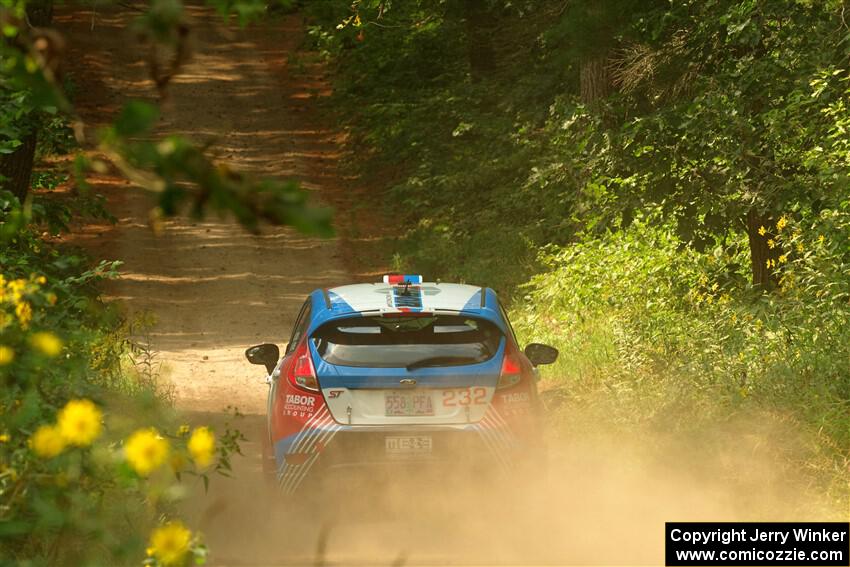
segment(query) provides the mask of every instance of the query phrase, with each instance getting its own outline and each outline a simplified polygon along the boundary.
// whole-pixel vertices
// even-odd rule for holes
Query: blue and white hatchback
[[[423,282],[419,275],[389,275],[381,283],[348,285],[315,291],[306,299],[282,358],[275,344],[263,344],[246,349],[248,361],[266,366],[270,388],[268,406],[268,437],[265,444],[267,471],[273,473],[285,493],[292,494],[313,477],[323,477],[340,470],[433,465],[478,465],[505,470],[535,456],[540,444],[541,414],[536,384],[535,366],[554,362],[558,353],[553,347],[533,343],[520,350],[504,309],[492,289],[462,284]]]

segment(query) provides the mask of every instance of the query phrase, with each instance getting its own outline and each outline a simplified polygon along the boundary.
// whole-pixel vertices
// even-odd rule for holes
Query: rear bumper
[[[313,435],[315,442],[303,442],[293,448],[278,461],[278,479],[283,493],[290,494],[303,489],[308,490],[318,485],[344,484],[354,477],[360,482],[381,482],[389,477],[409,477],[413,475],[502,474],[510,471],[517,463],[531,458],[534,448],[521,442],[507,428],[495,428],[480,424],[436,426],[343,426],[336,424],[328,430],[318,430]]]

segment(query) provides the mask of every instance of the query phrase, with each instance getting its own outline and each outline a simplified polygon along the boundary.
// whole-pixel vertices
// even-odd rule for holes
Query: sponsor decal
[[[337,398],[345,391],[343,390],[330,390],[328,393],[328,398],[335,399],[333,398]]]
[[[513,405],[526,405],[530,403],[530,396],[528,392],[520,392],[516,393],[501,394],[502,401],[503,403]]]
[[[313,414],[315,411],[316,398],[310,395],[286,394],[285,399],[285,403],[283,407],[283,411],[284,415],[299,417],[304,417]]]
[[[515,392],[513,393],[507,393],[499,395],[503,415],[508,418],[528,415],[531,405],[531,398],[529,392]]]

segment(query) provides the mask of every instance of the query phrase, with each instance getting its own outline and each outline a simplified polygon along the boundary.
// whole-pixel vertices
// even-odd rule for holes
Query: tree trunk
[[[774,249],[769,246],[770,241],[775,241],[775,235],[773,231],[774,224],[771,218],[752,209],[747,216],[747,228],[751,257],[752,286],[768,291],[774,288],[777,282],[776,273],[780,251],[778,245],[774,244]]]
[[[32,126],[32,130],[21,139],[22,143],[13,153],[0,155],[0,174],[4,179],[0,183],[1,188],[11,191],[23,204],[29,192],[37,142],[37,129]],[[26,7],[27,22],[33,27],[46,27],[51,25],[53,16],[53,0],[28,0]]]
[[[496,55],[493,43],[493,37],[496,26],[495,18],[493,13],[486,3],[480,0],[464,0],[464,15],[467,39],[467,55],[472,79],[477,82],[492,74],[497,66]]]
[[[23,203],[27,196],[29,191],[37,138],[36,132],[32,131],[22,139],[22,145],[17,148],[15,153],[0,155],[0,173],[5,179],[0,182],[0,187],[11,192]]]
[[[607,64],[607,57],[603,56],[592,57],[581,62],[580,73],[580,96],[582,101],[586,104],[591,104],[607,96],[611,93],[611,79]]]

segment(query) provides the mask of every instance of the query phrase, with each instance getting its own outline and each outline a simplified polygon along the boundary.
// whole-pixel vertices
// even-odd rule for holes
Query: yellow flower
[[[7,433],[2,433],[4,434],[0,434],[0,443],[4,443],[8,442],[11,438],[9,434]]]
[[[779,256],[778,260],[781,265],[787,261],[787,254],[783,254]]]
[[[147,476],[163,464],[169,452],[169,446],[168,441],[161,437],[155,428],[136,430],[125,443],[125,457],[132,468],[141,476]]]
[[[199,427],[194,430],[187,444],[188,450],[196,464],[200,467],[207,467],[212,461],[215,449],[215,438],[213,433],[206,427]]]
[[[14,360],[15,354],[14,350],[9,347],[4,345],[0,345],[0,366],[8,365]]]
[[[819,243],[822,244],[824,243],[825,239],[824,235],[819,235],[818,240]]]
[[[49,332],[37,332],[32,335],[29,340],[30,343],[33,347],[49,357],[55,357],[60,353],[63,347],[63,344],[61,340],[53,334]]]
[[[180,521],[171,521],[155,529],[151,536],[149,546],[152,553],[162,564],[168,566],[181,564],[189,550],[191,536],[191,532]]]
[[[777,231],[781,231],[787,224],[787,219],[784,215],[777,221],[776,225]]]
[[[796,249],[798,253],[802,253],[804,251],[804,247],[802,243],[798,243],[796,247]]]
[[[45,276],[38,276],[35,281],[39,284],[43,286],[46,282],[47,281]]]
[[[766,233],[767,232],[765,227],[764,226],[760,226],[758,233],[762,236],[764,236]]]
[[[32,318],[32,309],[30,304],[26,301],[22,301],[16,304],[15,312],[18,319],[22,328],[27,329]]]
[[[771,249],[775,248],[776,244],[774,240],[773,239],[769,239],[767,242],[769,248]]]
[[[86,399],[70,400],[58,414],[57,423],[63,437],[70,445],[82,446],[90,445],[100,434],[102,413],[92,401]]]
[[[7,286],[11,296],[12,302],[17,303],[22,299],[23,295],[26,285],[26,281],[22,279],[17,279],[9,282]]]
[[[178,436],[183,436],[187,435],[190,431],[190,426],[186,424],[184,424],[179,427],[178,432]]]
[[[33,451],[39,456],[43,458],[52,458],[60,454],[66,446],[66,442],[58,427],[53,425],[41,425],[30,438],[29,443]]]

